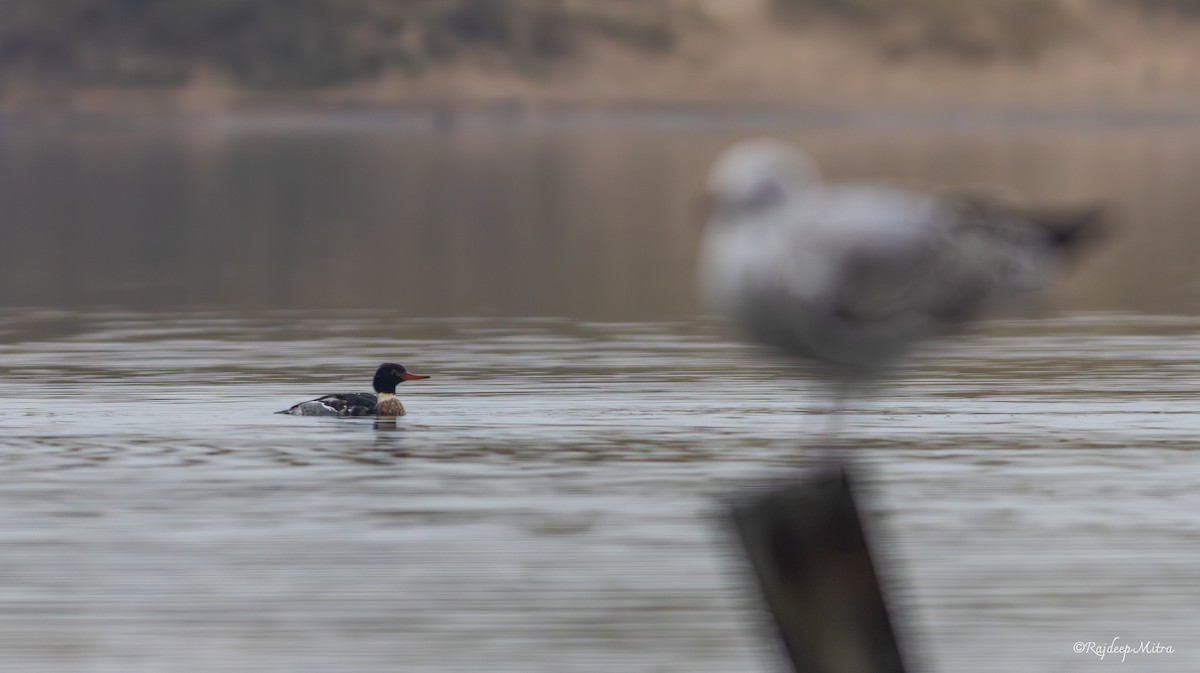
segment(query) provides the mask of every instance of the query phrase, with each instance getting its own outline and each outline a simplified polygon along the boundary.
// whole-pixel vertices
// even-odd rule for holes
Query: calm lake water
[[[0,131],[0,547],[0,664],[20,672],[379,671],[775,671],[777,655],[716,503],[731,490],[817,461],[828,408],[822,390],[798,371],[743,345],[701,315],[694,296],[694,196],[709,160],[740,133],[690,130],[425,134],[379,125],[281,130],[206,127],[187,131]],[[838,178],[888,176],[915,182],[996,185],[1036,201],[1107,201],[1125,230],[1028,318],[1009,319],[927,350],[887,386],[856,402],[843,424],[903,633],[923,671],[1190,671],[1200,665],[1200,460],[1196,403],[1200,387],[1199,237],[1200,135],[1148,130],[915,132],[823,129],[792,133]],[[293,418],[270,413],[327,391],[367,389],[374,366],[394,359],[434,378],[400,388],[410,415],[386,429],[364,419]],[[1170,644],[1173,654],[1076,655],[1076,641]]]

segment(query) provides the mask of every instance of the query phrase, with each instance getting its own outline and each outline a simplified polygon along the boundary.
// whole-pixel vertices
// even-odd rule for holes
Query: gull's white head
[[[789,195],[802,188],[818,183],[820,179],[819,171],[811,160],[796,147],[784,141],[769,139],[744,140],[727,149],[715,163],[708,178],[707,189],[714,219],[725,219],[762,213],[782,205]]]

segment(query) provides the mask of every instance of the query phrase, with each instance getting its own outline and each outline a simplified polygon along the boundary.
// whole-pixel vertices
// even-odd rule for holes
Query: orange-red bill
[[[414,380],[422,380],[431,378],[430,376],[413,374],[408,372],[403,373],[400,378],[405,381]]]

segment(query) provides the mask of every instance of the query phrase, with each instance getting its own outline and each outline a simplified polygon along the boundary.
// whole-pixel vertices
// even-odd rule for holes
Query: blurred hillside
[[[875,104],[1047,104],[1192,105],[1200,102],[1200,0],[11,0],[0,0],[0,103],[7,107],[100,107],[156,103],[185,108],[219,108],[263,101],[391,104],[411,102],[556,101],[579,102],[779,102],[828,105]]]

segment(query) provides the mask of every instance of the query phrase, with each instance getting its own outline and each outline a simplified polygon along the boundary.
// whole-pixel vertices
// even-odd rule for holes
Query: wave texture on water
[[[586,323],[561,320],[397,319],[390,313],[362,311],[233,317],[219,314],[7,313],[0,317],[0,472],[1,659],[22,671],[264,671],[771,671],[775,652],[759,633],[764,622],[717,511],[720,497],[754,479],[818,460],[828,408],[822,390],[789,367],[724,338],[707,323]],[[1104,661],[1071,651],[1075,641],[1152,640],[1175,646],[1175,654],[1139,655],[1130,665],[1141,671],[1182,671],[1197,664],[1200,528],[1195,403],[1200,371],[1199,320],[1088,312],[1054,320],[1012,321],[925,353],[889,385],[853,405],[843,426],[865,480],[863,489],[885,574],[892,579],[902,629],[934,671],[1093,670]],[[393,428],[376,428],[370,419],[294,418],[270,413],[322,392],[366,388],[376,363],[396,359],[434,378],[399,389],[410,414]]]

